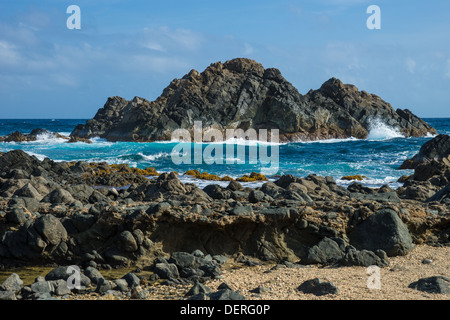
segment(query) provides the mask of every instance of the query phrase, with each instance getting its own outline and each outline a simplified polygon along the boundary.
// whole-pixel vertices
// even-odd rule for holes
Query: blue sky
[[[378,95],[396,108],[408,108],[421,117],[450,117],[450,1],[443,0],[435,1],[315,0],[289,1],[243,0],[238,1],[168,0],[163,1],[83,0],[1,0],[0,5],[0,118],[91,118],[110,96],[118,95],[128,99],[139,96],[153,101],[173,79],[181,77],[192,69],[202,71],[211,63],[239,57],[247,57],[262,63],[264,67],[276,67],[303,95],[310,89],[316,89],[329,78],[336,77],[359,88]],[[70,30],[66,28],[67,6],[77,4],[81,9],[81,30]],[[381,30],[370,30],[366,27],[367,7],[374,4],[381,8]]]

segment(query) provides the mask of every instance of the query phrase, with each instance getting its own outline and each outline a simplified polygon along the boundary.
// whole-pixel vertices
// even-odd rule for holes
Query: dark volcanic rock
[[[23,282],[20,278],[15,272],[4,281],[0,287],[0,291],[10,291],[16,294],[18,294],[22,288],[23,286]]]
[[[86,286],[90,285],[91,281],[89,278],[82,273],[76,273],[76,271],[72,270],[67,266],[59,266],[50,271],[45,277],[46,282],[47,281],[63,280],[67,281],[71,276],[71,280],[75,280],[75,284],[87,287]],[[78,275],[79,277],[80,278],[76,279]],[[79,280],[79,283],[76,282]]]
[[[401,169],[412,169],[416,168],[418,164],[428,161],[435,160],[439,161],[449,156],[450,154],[450,135],[440,134],[439,135],[423,144],[419,151],[419,153],[412,158],[404,161],[400,168]]]
[[[373,251],[380,249],[385,251],[388,256],[406,255],[413,245],[412,240],[407,227],[401,220],[396,212],[391,209],[383,209],[371,215],[349,233],[350,242],[357,248]]]
[[[417,281],[410,284],[408,288],[411,288],[430,293],[450,294],[450,279],[446,277],[442,276],[432,276],[434,277],[422,278]]]
[[[61,223],[59,219],[50,214],[43,216],[36,220],[34,224],[34,228],[43,239],[48,243],[52,245],[57,246],[62,241],[67,241],[68,237],[67,231]]]
[[[368,267],[374,265],[380,267],[384,267],[389,265],[385,251],[380,250],[375,253],[373,251],[365,250],[360,250],[362,251],[357,250],[351,246],[347,246],[344,258],[340,262],[341,265],[354,266],[361,266]]]
[[[107,280],[103,278],[101,278],[97,280],[99,281],[95,283],[97,284],[97,286],[95,292],[99,293],[100,294],[105,294],[107,291],[112,289],[112,286],[111,281]]]
[[[231,196],[231,191],[218,185],[214,184],[211,184],[203,188],[203,191],[207,193],[211,198],[216,199],[229,199]]]
[[[104,278],[98,270],[92,267],[87,267],[84,273],[93,283],[98,284],[100,279],[102,279]]]
[[[15,142],[34,141],[38,139],[38,136],[42,135],[47,136],[51,136],[55,138],[65,139],[67,140],[68,138],[59,134],[59,133],[55,132],[51,132],[45,129],[37,128],[38,129],[34,129],[28,134],[24,134],[18,131],[13,132],[9,134],[4,137],[0,137],[0,141],[11,142]]]
[[[367,250],[358,250],[354,247],[350,245],[347,246],[344,240],[339,238],[332,238],[325,237],[316,245],[310,248],[309,249],[306,256],[302,261],[303,264],[313,264],[332,265],[337,264],[347,266],[363,266],[367,267],[371,265],[376,265],[380,267],[384,267],[388,265],[387,256],[385,252],[379,249],[377,253]]]
[[[21,225],[22,224],[28,219],[28,215],[25,214],[22,208],[13,208],[11,211],[6,214],[6,217],[7,221],[13,223]]]
[[[447,204],[447,205],[450,204],[450,184],[447,185],[447,186],[440,190],[431,197],[426,200],[427,202],[436,201]]]
[[[190,296],[197,295],[202,293],[205,294],[209,294],[213,292],[214,291],[210,288],[204,285],[199,283],[195,283],[193,287],[186,293],[186,296]]]
[[[323,265],[338,263],[344,256],[343,251],[336,242],[329,238],[325,237],[324,239],[319,242],[319,244],[310,248],[304,261],[302,259],[302,263],[307,264],[325,264]]]
[[[284,79],[279,70],[271,68],[266,69],[260,64],[250,59],[238,58],[223,63],[219,62],[212,64],[202,73],[192,70],[181,79],[175,79],[164,90],[161,96],[154,101],[150,101],[137,97],[130,101],[117,97],[109,97],[103,108],[99,109],[94,118],[77,126],[70,135],[74,137],[87,138],[98,136],[113,141],[145,141],[170,140],[175,129],[186,129],[192,132],[194,121],[202,121],[203,132],[213,127],[224,132],[228,129],[280,129],[280,141],[313,140],[328,138],[345,138],[349,137],[366,138],[374,121],[380,121],[397,129],[406,136],[423,136],[429,133],[436,134],[435,130],[408,110],[394,110],[391,105],[375,95],[359,90],[354,85],[346,85],[334,78],[327,81],[317,90],[312,90],[303,96],[289,82]]]
[[[154,268],[154,273],[158,275],[160,278],[165,279],[178,278],[179,274],[178,269],[176,265],[172,263],[157,263]]]
[[[21,150],[13,150],[6,153],[0,153],[0,171],[4,172],[15,169],[20,169],[26,172],[32,172],[35,168],[39,166],[40,162],[36,157],[28,155],[28,154]]]
[[[319,296],[330,294],[336,294],[338,293],[338,289],[333,283],[329,282],[324,282],[320,279],[319,278],[315,278],[315,279],[308,280],[302,283],[297,289],[303,293],[312,294]]]
[[[414,169],[414,174],[404,180],[404,185],[396,190],[399,196],[404,199],[412,199],[420,201],[425,201],[430,198],[441,189],[450,183],[450,135],[441,134],[422,145],[419,152],[411,159],[405,160],[399,169]],[[442,196],[445,191],[436,196],[436,201],[443,201]]]
[[[13,300],[17,300],[17,298],[14,292],[12,291],[0,291],[0,301],[4,300],[8,301]]]
[[[221,290],[209,294],[210,300],[245,300],[245,297],[239,293],[228,289],[221,289]]]
[[[134,273],[131,272],[122,277],[122,279],[126,280],[128,284],[128,287],[132,289],[138,287],[140,284],[140,280],[138,276]]]
[[[61,188],[57,188],[49,194],[42,199],[42,202],[48,202],[53,204],[60,203],[69,203],[74,201],[74,199],[70,193],[68,191]]]

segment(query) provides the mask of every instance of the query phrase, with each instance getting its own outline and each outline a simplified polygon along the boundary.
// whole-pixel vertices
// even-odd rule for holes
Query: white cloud
[[[0,41],[0,63],[1,65],[10,66],[16,65],[20,61],[20,57],[18,53],[16,51],[16,47],[8,42],[4,41]]]
[[[142,46],[145,48],[155,51],[165,52],[166,51],[164,47],[159,43],[150,41],[150,42],[143,43]]]
[[[172,29],[166,26],[164,26],[157,28],[145,28],[143,33],[137,35],[147,48],[150,49],[164,52],[172,50],[179,50],[179,49],[192,51],[196,51],[200,47],[204,40],[203,35],[188,29],[179,28],[177,29]]]
[[[56,73],[50,75],[51,78],[56,84],[61,85],[67,87],[71,87],[75,88],[79,86],[79,82],[73,74],[67,73]]]
[[[450,79],[450,59],[447,59],[445,69],[444,68],[445,72],[445,77]]]
[[[253,47],[249,44],[248,43],[244,43],[244,55],[251,55],[254,51]]]
[[[164,73],[173,70],[188,70],[188,64],[182,59],[177,57],[161,56],[154,56],[147,54],[143,55],[139,54],[135,54],[137,55],[130,56],[119,65],[117,65],[127,71],[140,72],[157,72]]]
[[[361,68],[360,58],[361,54],[360,49],[355,45],[351,43],[341,42],[331,42],[326,45],[323,56],[324,63],[329,65],[336,66],[350,70],[357,70]]]
[[[406,58],[405,62],[406,68],[409,73],[414,74],[415,72],[416,65],[416,61],[411,58]]]

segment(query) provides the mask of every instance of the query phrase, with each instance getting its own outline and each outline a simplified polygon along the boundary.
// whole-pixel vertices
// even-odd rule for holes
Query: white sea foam
[[[145,160],[150,161],[154,161],[158,159],[170,156],[170,154],[165,152],[160,152],[156,154],[149,155],[145,155],[141,152],[139,152],[138,155],[142,157]]]
[[[53,133],[43,133],[36,136],[36,140],[33,142],[40,143],[50,144],[57,143],[63,143],[67,141],[66,139],[55,136]]]
[[[336,179],[336,183],[339,185],[346,187],[355,182],[357,182],[362,184],[367,187],[373,188],[377,188],[383,185],[389,185],[391,188],[396,189],[404,184],[397,182],[398,178],[398,177],[391,176],[387,176],[384,178],[365,178],[361,181],[355,180],[348,180]]]
[[[26,152],[26,153],[31,156],[35,156],[38,160],[43,161],[46,157],[47,159],[47,156],[40,154],[25,150],[22,151]]]
[[[227,145],[231,144],[235,145],[256,146],[260,145],[263,146],[267,145],[272,146],[278,146],[288,144],[286,143],[277,142],[258,140],[249,140],[242,138],[231,138],[223,141],[205,142],[196,142],[194,143],[207,145],[210,144],[223,144]],[[192,143],[180,140],[172,140],[171,143]],[[159,141],[158,143],[170,143],[167,141],[163,142]]]
[[[391,127],[385,124],[382,120],[377,118],[370,121],[370,128],[367,140],[386,140],[396,138],[404,138],[404,135],[401,134],[397,128]]]
[[[268,141],[258,140],[248,140],[241,138],[231,138],[222,142],[210,142],[212,143],[223,144],[227,144],[246,145],[251,146],[262,145],[277,146],[281,145],[285,145],[286,143]]]
[[[315,143],[336,143],[349,142],[358,141],[362,140],[354,137],[350,137],[348,138],[341,138],[325,139],[321,140],[305,141],[297,141],[300,143],[310,144]]]
[[[98,136],[93,136],[95,137],[91,137],[90,140],[93,141],[107,141],[107,140]]]

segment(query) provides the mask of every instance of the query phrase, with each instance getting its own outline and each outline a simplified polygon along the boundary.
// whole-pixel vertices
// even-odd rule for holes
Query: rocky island
[[[305,95],[300,94],[297,89],[283,77],[278,69],[272,68],[265,69],[261,64],[247,58],[237,58],[224,62],[213,63],[201,73],[193,70],[180,79],[174,79],[164,90],[160,97],[153,101],[137,97],[129,101],[120,97],[109,97],[103,108],[99,109],[94,118],[76,127],[70,136],[87,139],[98,136],[111,141],[138,141],[143,142],[165,140],[171,140],[171,133],[177,129],[193,130],[194,121],[202,121],[204,131],[212,128],[224,131],[228,129],[278,129],[281,142],[353,137],[363,139],[367,137],[373,123],[379,121],[397,130],[405,136],[425,136],[429,134],[436,134],[436,130],[407,109],[393,109],[391,105],[375,95],[357,89],[354,85],[344,84],[336,78],[329,79],[318,90],[311,90]]]

